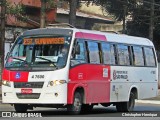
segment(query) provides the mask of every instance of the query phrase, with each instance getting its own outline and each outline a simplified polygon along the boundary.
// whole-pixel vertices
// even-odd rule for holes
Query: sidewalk
[[[137,103],[141,103],[154,104],[159,104],[160,106],[160,88],[158,91],[158,96],[156,97],[151,98],[147,99],[140,100],[136,100]]]
[[[2,93],[1,84],[0,87],[0,100],[2,100]]]

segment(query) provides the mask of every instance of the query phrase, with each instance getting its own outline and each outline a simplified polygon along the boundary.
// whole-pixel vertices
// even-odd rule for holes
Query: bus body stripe
[[[74,95],[76,88],[82,87],[84,90],[85,99],[85,103],[106,103],[110,102],[110,66],[105,65],[87,64],[83,64],[74,67],[70,69],[69,74],[69,78],[70,80],[68,84],[68,95],[67,102],[68,104],[72,104]]]
[[[79,32],[78,31],[75,35],[76,38],[80,38],[89,39],[96,40],[107,41],[106,37],[105,36],[105,35],[94,34],[90,33]]]
[[[5,69],[3,71],[3,76],[2,74],[3,78],[1,79],[15,82],[28,82],[28,80],[29,72],[16,71],[12,71]]]

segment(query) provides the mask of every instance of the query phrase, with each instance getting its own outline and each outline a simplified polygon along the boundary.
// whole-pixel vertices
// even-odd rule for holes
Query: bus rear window
[[[144,47],[144,51],[146,60],[146,66],[155,66],[156,65],[155,60],[155,55],[154,57],[153,49],[148,47]]]

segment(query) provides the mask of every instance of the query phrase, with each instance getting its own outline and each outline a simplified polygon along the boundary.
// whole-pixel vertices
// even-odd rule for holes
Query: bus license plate
[[[21,89],[21,93],[24,94],[31,94],[32,93],[32,89]]]

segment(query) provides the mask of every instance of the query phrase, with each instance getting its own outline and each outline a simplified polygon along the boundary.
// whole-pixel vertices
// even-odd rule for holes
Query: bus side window
[[[78,45],[79,45],[80,49],[80,54],[78,54],[72,55],[71,60],[71,66],[77,65],[78,64],[85,63],[86,62],[85,55],[85,50],[84,43],[81,41],[77,41],[79,42],[76,42],[75,46]],[[75,50],[74,48],[72,53],[74,54],[74,50]],[[72,57],[73,57],[73,58],[72,59]]]
[[[103,43],[105,42],[101,43],[102,47],[102,54],[103,58],[102,56],[103,60],[104,65],[105,64],[113,64],[112,62],[113,62],[113,59],[112,61],[111,63],[111,47],[109,43]],[[114,62],[114,63],[115,63],[116,62]]]
[[[133,59],[132,55],[133,57],[132,47],[130,46],[128,46],[129,59],[130,61],[129,60],[129,65],[133,65]]]
[[[144,47],[144,51],[146,63],[146,66],[156,66],[156,62],[154,54],[153,48],[148,47]]]
[[[116,53],[116,46],[113,44],[111,44],[110,47],[111,47],[110,51],[111,59],[111,64],[114,65],[118,63],[118,61]]]
[[[133,46],[133,55],[134,65],[137,66],[144,66],[144,62],[143,51],[141,46]]]
[[[99,50],[98,43],[94,42],[92,42],[88,41],[87,43],[88,51],[89,57],[88,55],[89,59],[89,63],[98,64],[100,64],[100,59]]]
[[[118,50],[118,54],[119,64],[122,65],[130,65],[131,61],[130,63],[129,51],[128,48],[130,48],[126,45],[120,44],[117,45]]]

